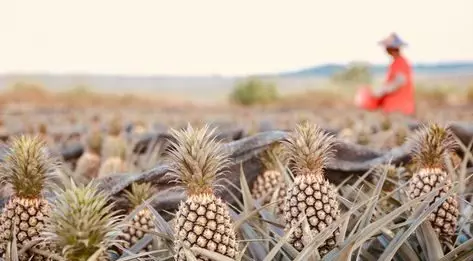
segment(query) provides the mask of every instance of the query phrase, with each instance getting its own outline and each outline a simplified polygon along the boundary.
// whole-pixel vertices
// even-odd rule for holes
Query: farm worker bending
[[[392,58],[392,63],[390,64],[384,84],[373,90],[373,96],[379,100],[379,108],[383,110],[386,113],[398,112],[407,115],[415,115],[414,89],[412,79],[412,70],[410,64],[401,54],[401,47],[403,47],[407,44],[399,38],[397,34],[393,33],[379,43],[384,47],[386,51]]]

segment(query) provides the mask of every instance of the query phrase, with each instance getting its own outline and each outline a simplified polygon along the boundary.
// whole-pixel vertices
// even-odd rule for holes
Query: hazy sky
[[[473,0],[326,0],[288,1],[266,0],[184,0],[79,0],[75,1],[59,0],[24,1],[20,0],[0,0],[0,72],[62,72],[128,74],[241,74],[295,69],[327,62],[346,62],[352,60],[364,60],[375,63],[385,63],[389,61],[376,42],[394,30],[411,45],[405,51],[411,61],[426,62],[449,60],[473,60]]]

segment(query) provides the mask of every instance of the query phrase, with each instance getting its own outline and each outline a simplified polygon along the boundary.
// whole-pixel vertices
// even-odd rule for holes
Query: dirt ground
[[[90,93],[52,93],[42,89],[33,88],[20,90],[11,90],[0,94],[1,117],[2,123],[7,132],[14,132],[26,129],[37,129],[40,124],[47,125],[49,129],[68,129],[88,125],[94,116],[98,116],[103,123],[114,117],[119,116],[124,122],[133,123],[141,122],[151,128],[179,126],[188,122],[195,124],[201,124],[205,122],[224,122],[236,125],[242,125],[250,128],[255,124],[263,121],[270,122],[277,128],[290,128],[296,122],[307,119],[335,128],[343,128],[351,122],[371,125],[380,123],[385,117],[380,112],[368,112],[357,109],[353,104],[353,93],[321,92],[309,92],[283,97],[271,104],[248,107],[237,106],[226,102],[207,104],[193,102],[191,97],[159,97],[132,95],[118,95]],[[433,120],[438,122],[453,121],[473,121],[473,99],[467,95],[455,94],[448,95],[432,92],[432,93],[417,93],[417,114],[415,119],[422,120]],[[393,121],[408,121],[414,119],[392,115]]]

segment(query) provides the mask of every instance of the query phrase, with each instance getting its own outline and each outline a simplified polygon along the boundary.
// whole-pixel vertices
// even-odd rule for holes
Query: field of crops
[[[245,108],[230,106],[199,107],[192,104],[131,109],[56,106],[24,107],[4,106],[0,129],[1,144],[0,203],[0,259],[9,260],[265,260],[473,260],[472,191],[471,181],[472,169],[473,116],[470,105],[456,106],[438,104],[432,99],[419,103],[419,114],[414,118],[355,110],[350,104],[320,103],[316,106],[295,106],[295,101],[276,106]],[[303,100],[299,105],[311,103]]]

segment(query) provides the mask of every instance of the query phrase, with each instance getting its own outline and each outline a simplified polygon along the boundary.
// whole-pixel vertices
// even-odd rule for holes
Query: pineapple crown
[[[38,127],[38,132],[43,135],[46,135],[48,131],[47,126],[45,123],[40,123]]]
[[[286,158],[291,162],[290,167],[295,176],[301,175],[318,174],[323,174],[323,170],[328,162],[330,160],[334,157],[335,151],[334,147],[335,143],[335,137],[326,133],[316,125],[308,122],[306,122],[297,125],[295,131],[289,134],[286,140],[282,141],[285,148]]]
[[[217,142],[213,136],[215,129],[209,129],[209,124],[199,129],[195,129],[189,124],[185,130],[178,130],[172,129],[171,133],[175,141],[170,141],[171,147],[169,154],[169,160],[171,161],[169,173],[179,183],[186,187],[188,195],[212,194],[217,186],[218,177],[223,174],[230,161],[227,153],[221,143]]]
[[[119,142],[121,143],[116,144],[116,146],[114,146],[114,148],[112,152],[112,157],[118,157],[123,160],[125,160],[126,156],[126,150],[127,148],[125,143],[123,142]]]
[[[154,192],[151,183],[146,182],[141,184],[136,182],[133,182],[130,190],[125,190],[125,197],[128,201],[131,207],[131,209],[133,209],[139,206],[145,201],[152,197]]]
[[[441,168],[443,169],[447,166],[445,161],[452,151],[456,150],[457,144],[449,127],[450,126],[441,126],[435,123],[431,123],[424,125],[418,130],[414,134],[409,140],[411,147],[411,151],[413,159],[417,166],[423,168]]]
[[[110,199],[106,193],[98,190],[97,182],[92,181],[86,185],[83,184],[76,186],[73,181],[66,189],[57,191],[55,200],[49,217],[46,217],[44,230],[40,236],[47,242],[50,242],[58,246],[63,252],[63,256],[68,260],[73,261],[86,260],[100,249],[107,249],[116,243],[118,238],[121,234],[123,225],[121,222],[123,216],[117,215],[118,211],[113,211],[114,203],[108,201]]]
[[[409,130],[408,130],[407,126],[401,125],[402,126],[398,126],[395,130],[395,139],[396,145],[400,146],[401,145],[405,142],[407,137],[408,137]]]
[[[286,162],[284,158],[283,159],[282,147],[280,143],[274,143],[267,149],[260,153],[260,157],[259,157],[266,171],[267,170],[277,170],[279,169],[278,160],[284,166],[285,162]]]
[[[137,134],[141,134],[147,131],[147,125],[144,120],[139,120],[135,122],[133,126],[133,133]]]
[[[109,129],[108,131],[109,135],[114,136],[119,136],[122,130],[122,124],[121,120],[118,117],[114,117],[109,123]]]
[[[103,137],[101,133],[97,131],[93,131],[95,132],[90,133],[86,139],[86,142],[88,149],[97,154],[100,154],[102,147]]]
[[[104,143],[102,147],[102,151],[104,150],[108,152],[110,154],[106,155],[102,156],[109,157],[117,157],[123,160],[126,158],[126,154],[127,146],[126,141],[120,137],[113,136],[109,136],[107,142]]]
[[[12,185],[15,195],[22,198],[34,198],[40,196],[44,188],[50,185],[50,181],[55,175],[54,169],[58,166],[58,161],[54,158],[50,156],[46,149],[44,141],[38,136],[27,136],[24,135],[13,138],[10,145],[7,150],[7,154],[5,158],[4,163],[1,168],[0,179],[0,184],[7,183]]]

